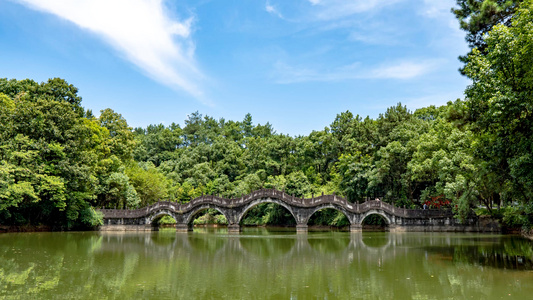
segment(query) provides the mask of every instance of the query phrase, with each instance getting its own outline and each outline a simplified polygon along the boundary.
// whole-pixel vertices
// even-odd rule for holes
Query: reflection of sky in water
[[[505,236],[437,233],[408,233],[370,232],[356,233],[334,232],[320,232],[298,235],[293,232],[271,231],[254,228],[239,234],[229,234],[225,231],[196,231],[192,233],[177,233],[171,229],[153,233],[37,233],[0,235],[0,298],[74,298],[83,299],[106,298],[167,298],[171,297],[203,299],[298,298],[351,298],[396,299],[427,298],[432,299],[454,298],[497,299],[512,294],[513,298],[526,299],[533,293],[532,258],[532,242],[523,239]]]

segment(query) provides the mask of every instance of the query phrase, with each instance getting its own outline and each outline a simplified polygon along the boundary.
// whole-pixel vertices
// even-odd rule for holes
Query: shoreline
[[[520,235],[523,237],[533,241],[533,229],[532,229],[528,231],[524,230],[520,230]]]
[[[3,233],[25,232],[47,232],[62,231],[60,230],[53,230],[53,228],[49,226],[45,225],[28,225],[18,226],[0,225],[0,234]]]
[[[60,232],[77,231],[81,231],[79,230],[55,230],[51,227],[46,225],[37,225],[39,226],[32,225],[14,226],[4,225],[0,225],[0,234],[5,233],[17,233],[28,232]],[[349,226],[339,227],[323,225],[310,225],[309,229],[317,231],[349,231]],[[292,225],[243,225],[242,228],[267,228],[265,227],[274,228],[296,228]],[[227,227],[227,225],[215,224],[203,224],[199,225],[194,225],[194,227],[201,228],[222,228]],[[160,225],[160,228],[174,228],[176,225],[170,224],[168,225]],[[380,231],[380,228],[368,228],[364,227],[370,231]],[[99,231],[97,228],[92,230],[81,230],[82,231]]]
[[[0,225],[0,234],[5,233],[20,233],[43,232],[67,232],[70,230],[54,230],[51,226],[43,225],[28,225],[18,226]],[[507,235],[519,235],[525,238],[533,241],[533,229],[529,231],[526,231],[522,229],[514,228],[502,228],[502,231],[496,234]],[[309,229],[313,231],[349,231],[349,227],[338,227],[323,225],[310,225]],[[291,228],[295,226],[287,225],[243,225],[243,227],[250,228],[264,228],[268,227],[273,228]],[[213,224],[194,225],[198,228],[215,228],[219,227],[222,228],[227,227],[227,225]],[[386,231],[386,226],[385,228],[377,226],[370,226],[363,228],[367,231]],[[162,225],[161,228],[172,228],[176,225]],[[99,231],[99,229],[94,229],[92,230],[71,230],[74,231]],[[482,234],[487,232],[478,232]]]

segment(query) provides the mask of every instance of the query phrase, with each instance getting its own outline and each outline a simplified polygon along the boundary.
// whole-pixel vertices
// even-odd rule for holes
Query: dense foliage
[[[522,0],[456,0],[458,7],[456,8],[452,8],[452,11],[460,22],[460,27],[467,32],[466,40],[471,48],[485,49],[486,44],[483,36],[491,30],[494,25],[501,24],[507,26],[511,26],[511,18]]]
[[[461,29],[467,32],[466,41],[471,49],[475,48],[482,53],[486,53],[486,43],[484,37],[495,25],[500,24],[507,26],[512,26],[512,17],[519,5],[524,0],[456,0],[458,7],[451,10],[459,21]],[[467,63],[468,55],[458,57],[463,62]],[[465,75],[463,67],[460,71]]]
[[[196,112],[189,115],[184,124],[158,125],[132,129],[121,115],[110,109],[102,110],[99,117],[83,109],[77,88],[60,79],[52,79],[43,84],[30,80],[0,80],[0,224],[45,224],[60,228],[92,227],[101,223],[101,217],[93,208],[139,208],[161,200],[186,202],[203,194],[218,194],[225,197],[237,197],[262,187],[278,189],[299,197],[309,197],[323,193],[338,193],[353,202],[377,197],[401,207],[416,208],[426,203],[433,208],[451,206],[462,219],[475,207],[483,204],[487,211],[515,225],[531,226],[533,222],[533,21],[533,3],[528,0],[516,8],[517,1],[458,1],[462,9],[455,14],[471,23],[481,18],[473,12],[492,5],[505,10],[506,15],[487,18],[501,24],[482,31],[483,50],[475,47],[466,59],[465,74],[473,80],[465,93],[467,97],[440,107],[430,106],[412,112],[400,104],[389,108],[375,119],[363,118],[348,111],[338,114],[329,126],[305,136],[293,137],[275,132],[270,124],[254,124],[250,114],[241,121],[217,119]],[[278,205],[266,204],[252,209],[244,223],[249,224],[288,224],[294,221],[289,213]],[[325,211],[313,217],[313,224],[347,225],[343,215],[335,211]],[[211,212],[203,219],[224,222]]]

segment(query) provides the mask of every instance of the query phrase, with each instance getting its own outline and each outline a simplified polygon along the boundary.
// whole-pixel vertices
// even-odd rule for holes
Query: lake
[[[296,234],[294,229],[272,228],[244,228],[240,234],[229,234],[225,228],[195,228],[194,232],[177,233],[172,228],[147,233],[77,232],[27,233],[8,233],[0,235],[0,299],[284,299],[533,299],[533,242],[514,236],[450,233],[413,233],[363,232],[357,233],[324,231]]]

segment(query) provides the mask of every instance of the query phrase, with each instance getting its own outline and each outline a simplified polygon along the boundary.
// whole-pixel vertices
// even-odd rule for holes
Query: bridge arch
[[[191,209],[185,216],[185,224],[189,224],[193,222],[195,216],[202,211],[208,209],[214,209],[216,210],[224,216],[230,225],[231,220],[225,211],[216,205],[210,204],[202,204]]]
[[[334,195],[323,195],[309,199],[297,198],[280,191],[272,189],[261,189],[234,199],[223,198],[212,195],[199,197],[187,203],[180,203],[165,201],[158,202],[146,207],[137,209],[98,209],[104,216],[104,223],[101,230],[153,230],[150,225],[163,215],[169,215],[177,221],[176,230],[180,231],[191,230],[189,224],[194,216],[200,211],[208,208],[215,209],[223,215],[228,221],[228,231],[239,231],[239,224],[250,209],[262,203],[274,203],[281,206],[291,214],[296,222],[297,233],[307,231],[307,223],[310,217],[318,211],[325,208],[330,208],[341,212],[348,217],[351,232],[361,231],[363,221],[370,215],[376,214],[383,218],[390,230],[403,230],[410,231],[429,230],[450,231],[469,230],[474,227],[479,229],[479,219],[472,217],[461,223],[455,221],[452,210],[420,210],[400,208],[377,200],[368,201],[364,203],[356,204],[347,202],[344,198]],[[492,228],[494,232],[499,228]]]
[[[393,223],[391,219],[391,215],[382,210],[378,210],[374,209],[364,213],[360,218],[359,225],[362,225],[365,218],[366,218],[371,215],[380,215],[385,221],[387,225],[388,226],[389,226]]]
[[[178,220],[177,215],[173,212],[169,210],[165,209],[160,209],[162,210],[157,210],[151,213],[146,220],[146,224],[155,225],[157,225],[153,222],[160,219],[164,216],[169,216],[178,222]]]
[[[279,199],[273,198],[264,198],[262,199],[257,199],[252,201],[248,204],[242,210],[242,211],[237,217],[236,224],[240,224],[244,217],[245,217],[249,210],[258,205],[264,203],[274,203],[279,205],[285,208],[293,217],[297,225],[299,222],[300,224],[299,220],[295,214],[292,207],[283,201]]]
[[[350,218],[353,214],[349,212],[341,206],[331,203],[327,203],[329,204],[324,204],[313,208],[307,217],[304,224],[308,224],[309,221],[313,215],[317,212],[321,210],[330,208],[340,212],[346,216],[346,217],[350,223],[350,225],[355,223],[354,222],[353,218]]]

